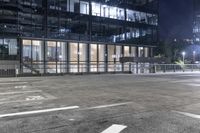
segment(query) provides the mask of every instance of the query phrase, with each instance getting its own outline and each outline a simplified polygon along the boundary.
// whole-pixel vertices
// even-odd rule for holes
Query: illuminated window
[[[57,60],[60,61],[66,61],[67,59],[67,44],[64,42],[57,42]]]
[[[101,16],[104,17],[109,17],[109,6],[105,5],[101,5]]]
[[[124,46],[124,55],[125,57],[129,57],[130,55],[129,50],[129,46]]]
[[[122,47],[120,46],[116,46],[116,61],[119,62],[120,60],[121,55],[122,57]]]
[[[70,57],[70,72],[74,73],[78,72],[78,43],[69,43],[69,47]]]
[[[47,61],[54,62],[56,61],[56,42],[52,41],[49,41],[45,44],[47,44],[46,48],[47,46],[47,53],[46,58],[47,56]]]
[[[117,17],[117,8],[115,7],[110,6],[110,18],[116,19]]]
[[[23,61],[25,62],[29,62],[33,59],[30,58],[32,57],[31,52],[32,54],[31,49],[31,40],[24,40],[22,41],[23,47]]]
[[[98,62],[97,58],[98,60],[97,55],[97,46],[99,45],[95,44],[90,44],[90,71],[93,72],[97,72],[97,60]]]
[[[96,16],[100,16],[101,12],[100,11],[100,4],[92,2],[92,15]]]
[[[131,55],[132,57],[136,57],[136,47],[131,47]]]
[[[36,61],[40,61],[44,60],[43,56],[44,54],[43,47],[44,49],[43,44],[43,42],[42,41],[34,40],[32,42],[32,57],[33,59],[31,60]]]
[[[87,60],[87,56],[86,58],[87,52],[87,44],[83,43],[79,43],[79,50],[78,55],[79,53],[80,59],[79,57],[80,62],[86,62]]]
[[[80,13],[85,14],[89,14],[89,3],[87,2],[80,1]]]

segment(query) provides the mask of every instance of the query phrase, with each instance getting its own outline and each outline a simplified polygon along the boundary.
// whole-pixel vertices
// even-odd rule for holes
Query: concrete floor
[[[52,77],[34,77],[12,78],[4,78],[0,79],[0,133],[106,133],[110,127],[110,133],[200,133],[200,74],[188,73],[180,74],[132,75],[119,74],[113,75],[109,74],[101,75],[68,76]],[[124,129],[118,130],[112,126],[114,123],[125,127]]]

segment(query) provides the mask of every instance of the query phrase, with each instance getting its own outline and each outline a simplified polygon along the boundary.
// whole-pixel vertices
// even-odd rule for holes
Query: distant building
[[[119,62],[119,58],[124,56],[143,57],[149,57],[153,56],[153,48],[157,45],[158,39],[158,0],[0,0],[0,60],[13,60],[19,64],[20,72],[23,73],[38,73],[42,74],[49,73],[71,73],[94,72],[114,72],[130,71],[130,64],[122,64]]]
[[[194,41],[196,43],[200,43],[200,0],[193,0],[194,8],[194,23],[193,27]]]

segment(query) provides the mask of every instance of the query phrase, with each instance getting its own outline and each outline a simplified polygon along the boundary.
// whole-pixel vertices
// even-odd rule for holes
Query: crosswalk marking
[[[114,124],[102,132],[100,133],[119,133],[125,129],[126,128],[128,127],[124,125],[120,125]]]

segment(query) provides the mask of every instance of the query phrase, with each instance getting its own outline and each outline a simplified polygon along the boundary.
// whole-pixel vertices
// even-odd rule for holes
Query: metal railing
[[[29,75],[41,75],[62,74],[66,74],[70,73],[74,74],[83,73],[110,73],[108,72],[115,73],[119,73],[128,72],[134,74],[139,74],[146,73],[144,74],[153,73],[166,73],[187,72],[200,72],[200,64],[187,64],[183,65],[169,64],[159,64],[139,63],[129,63],[125,64],[90,64],[88,67],[88,64],[80,64],[79,66],[76,64],[72,64],[68,66],[65,64],[57,65],[59,66],[53,65],[49,65],[44,68],[44,65],[38,64],[39,65],[34,64],[31,68],[28,64],[14,65],[0,65],[0,77],[15,77],[28,74]]]
[[[152,66],[153,68],[154,73],[162,73],[177,72],[200,72],[200,64],[186,64],[182,65],[172,64],[156,64]]]
[[[14,77],[18,75],[19,73],[19,65],[0,65],[0,77]]]

